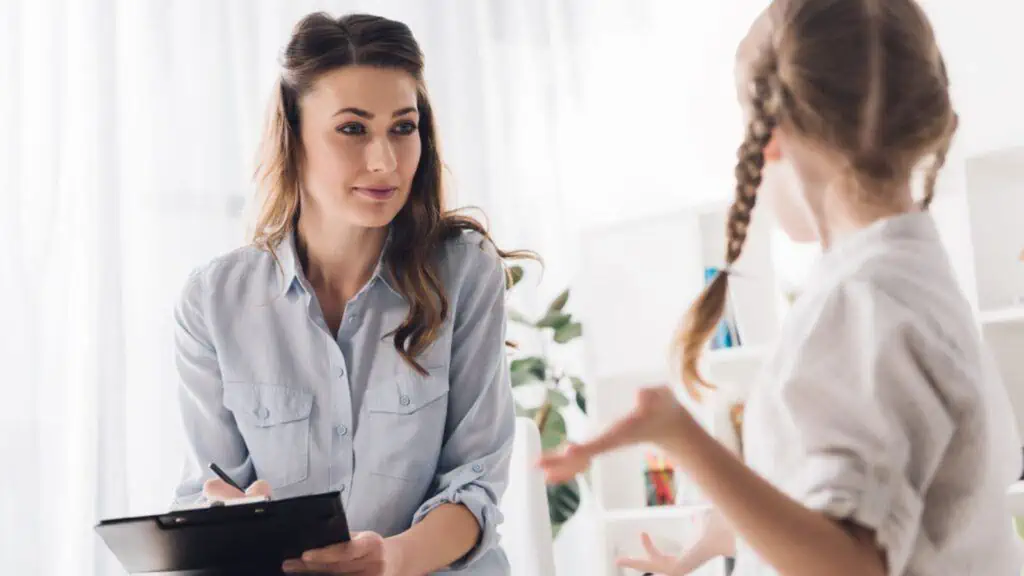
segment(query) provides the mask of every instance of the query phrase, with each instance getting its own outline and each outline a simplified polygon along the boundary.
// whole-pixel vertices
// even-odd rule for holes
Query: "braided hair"
[[[769,63],[762,75],[751,82],[753,115],[748,125],[745,138],[738,150],[738,161],[735,171],[737,182],[735,197],[728,214],[726,229],[727,240],[725,266],[708,285],[688,311],[678,338],[683,357],[683,381],[691,395],[696,398],[700,397],[699,386],[712,387],[701,377],[697,366],[701,352],[724,314],[728,292],[728,279],[732,265],[740,258],[748,233],[765,163],[765,152],[777,123],[778,84]]]

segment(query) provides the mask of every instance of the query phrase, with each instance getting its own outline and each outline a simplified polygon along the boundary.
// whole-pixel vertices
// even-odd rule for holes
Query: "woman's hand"
[[[272,491],[270,484],[263,480],[258,480],[248,487],[244,493],[238,490],[219,478],[214,478],[206,481],[203,487],[203,495],[210,502],[219,501],[223,502],[243,498],[261,496],[270,498]]]
[[[350,542],[339,543],[322,548],[305,552],[300,559],[291,559],[284,562],[282,569],[288,573],[338,574],[365,576],[397,576],[400,553],[398,546],[393,541],[373,532],[356,532]]]
[[[662,445],[669,440],[676,439],[687,430],[687,425],[696,425],[691,416],[679,402],[670,388],[666,386],[638,390],[635,408],[600,435],[588,442],[576,445],[570,444],[559,453],[543,456],[538,464],[544,469],[548,483],[559,483],[568,481],[588,467],[592,458],[602,453],[635,443],[652,443]]]
[[[618,558],[617,566],[631,568],[637,571],[668,576],[684,576],[690,574],[715,557],[735,554],[735,536],[731,528],[720,513],[716,511],[709,511],[703,516],[697,537],[685,552],[679,556],[667,555],[658,550],[647,533],[640,535],[648,558]]]

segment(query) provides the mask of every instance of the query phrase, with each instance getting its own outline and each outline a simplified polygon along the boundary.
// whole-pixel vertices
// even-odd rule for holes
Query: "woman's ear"
[[[765,163],[769,163],[781,160],[782,156],[781,146],[779,141],[780,135],[777,129],[773,131],[773,132],[770,140],[764,150]]]

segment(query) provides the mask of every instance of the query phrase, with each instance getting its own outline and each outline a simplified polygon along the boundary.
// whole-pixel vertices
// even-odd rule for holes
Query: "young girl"
[[[1023,566],[1005,504],[1005,490],[1020,472],[1019,444],[1006,397],[977,333],[970,306],[962,296],[932,220],[926,210],[958,120],[950,101],[945,67],[928,21],[914,0],[776,0],[757,21],[739,49],[739,95],[749,118],[749,132],[740,150],[737,193],[728,224],[727,263],[735,263],[741,252],[755,200],[765,194],[784,230],[797,241],[818,240],[825,252],[782,330],[777,351],[767,363],[745,408],[745,465],[707,434],[666,388],[641,391],[634,411],[593,440],[541,460],[551,482],[583,471],[593,456],[631,443],[653,442],[672,454],[713,503],[734,535],[720,540],[718,553],[735,543],[738,575],[945,575],[1010,576]],[[722,313],[729,268],[695,302],[683,324],[680,340],[683,380],[693,396],[705,384],[697,371],[698,358]],[[789,163],[799,180],[788,186],[761,187],[765,162]],[[920,164],[926,167],[923,201],[916,205],[911,197],[911,174]]]

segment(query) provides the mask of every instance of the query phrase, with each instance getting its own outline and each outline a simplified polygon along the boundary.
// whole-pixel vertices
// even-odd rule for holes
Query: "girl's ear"
[[[779,141],[780,137],[778,130],[774,130],[771,138],[764,150],[765,162],[769,163],[781,160],[782,154],[781,146]]]

